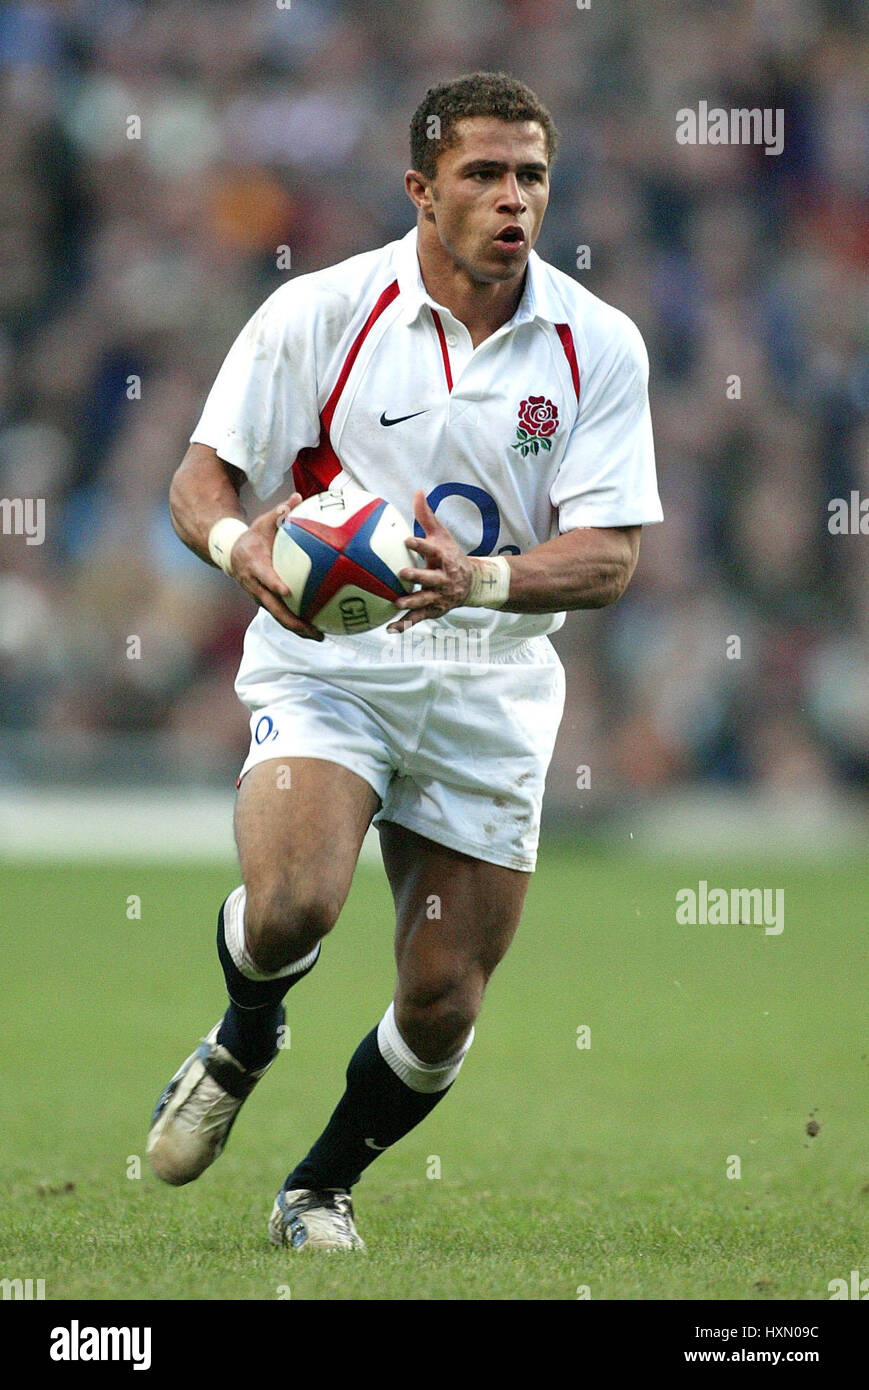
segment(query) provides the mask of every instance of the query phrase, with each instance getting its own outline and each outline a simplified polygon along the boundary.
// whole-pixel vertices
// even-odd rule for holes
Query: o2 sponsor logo
[[[482,538],[480,544],[468,553],[473,556],[487,556],[492,554],[499,536],[501,524],[500,515],[495,501],[487,491],[475,485],[457,482],[439,484],[427,497],[427,501],[433,512],[437,512],[438,507],[446,498],[455,496],[463,498],[474,504],[479,509],[482,526]],[[514,545],[505,545],[498,548],[497,554],[520,554],[519,548]],[[423,530],[419,523],[415,521],[413,533],[417,536],[423,536]]]
[[[254,739],[257,745],[261,745],[268,741],[276,739],[278,735],[278,731],[271,716],[263,715],[258,720],[254,729]]]

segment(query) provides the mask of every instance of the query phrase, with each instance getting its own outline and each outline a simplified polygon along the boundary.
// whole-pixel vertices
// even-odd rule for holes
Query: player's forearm
[[[238,494],[245,477],[241,471],[222,461],[213,449],[194,443],[173,478],[170,490],[170,512],[173,526],[184,543],[207,563],[220,565],[260,607],[266,609],[280,626],[303,638],[322,641],[323,634],[289,610],[286,602],[291,590],[273,569],[272,554],[276,528],[285,513],[303,499],[295,492],[285,501],[263,513],[248,525]],[[214,524],[226,520],[229,534],[220,535],[227,529]],[[236,519],[242,525],[233,529],[232,519]]]
[[[509,596],[501,611],[521,613],[544,613],[575,609],[603,607],[616,601],[624,592],[636,566],[641,527],[591,528],[570,531],[538,546],[524,554],[508,557],[510,572]]]
[[[192,444],[188,450],[171,483],[169,497],[170,515],[174,529],[184,543],[208,564],[213,564],[208,547],[209,533],[215,522],[225,517],[236,517],[242,521],[246,520],[238,495],[242,475],[222,461],[213,449],[200,444]]]

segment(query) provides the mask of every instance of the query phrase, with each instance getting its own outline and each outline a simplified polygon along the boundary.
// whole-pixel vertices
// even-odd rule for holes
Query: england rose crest
[[[558,428],[558,409],[553,403],[542,395],[530,397],[522,401],[519,410],[516,440],[510,447],[518,450],[524,458],[530,452],[536,455],[541,449],[549,451],[551,447],[551,440]]]

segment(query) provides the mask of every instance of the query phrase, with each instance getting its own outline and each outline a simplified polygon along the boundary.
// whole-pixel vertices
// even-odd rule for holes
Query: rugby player
[[[228,352],[170,489],[171,515],[178,536],[203,560],[220,566],[260,605],[247,633],[235,689],[251,712],[251,747],[240,774],[235,822],[242,881],[220,907],[217,945],[229,999],[228,1010],[160,1095],[149,1135],[150,1162],[161,1179],[178,1186],[196,1178],[219,1156],[241,1106],[276,1056],[286,993],[309,973],[341,912],[368,826],[376,824],[396,912],[394,997],[349,1060],[344,1093],[322,1134],[288,1173],[271,1211],[269,1239],[297,1249],[360,1249],[350,1192],[368,1165],[411,1130],[446,1096],[468,1053],[487,983],[516,931],[536,854],[543,785],[563,708],[564,672],[549,639],[570,610],[609,605],[623,594],[637,563],[641,526],[660,520],[647,389],[648,356],[634,323],[534,253],[548,201],[557,134],[549,112],[524,84],[502,74],[475,73],[429,90],[413,117],[407,190],[417,223],[401,240],[283,284],[256,313]],[[386,629],[329,639],[290,613],[270,556],[277,524],[303,498],[350,482],[386,499],[415,521],[416,566],[403,572],[416,586]],[[292,470],[292,492],[249,524],[238,496],[245,480],[266,499]]]

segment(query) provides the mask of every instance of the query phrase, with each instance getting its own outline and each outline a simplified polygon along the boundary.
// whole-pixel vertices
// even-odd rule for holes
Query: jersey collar
[[[427,305],[443,314],[450,315],[450,311],[438,303],[428,294],[422,279],[417,253],[417,228],[413,229],[395,244],[394,262],[401,299],[401,320],[408,325],[416,320],[423,306]],[[507,326],[516,326],[522,323],[540,320],[555,324],[558,311],[554,305],[549,307],[544,264],[533,249],[529,255],[524,292],[516,311]]]

